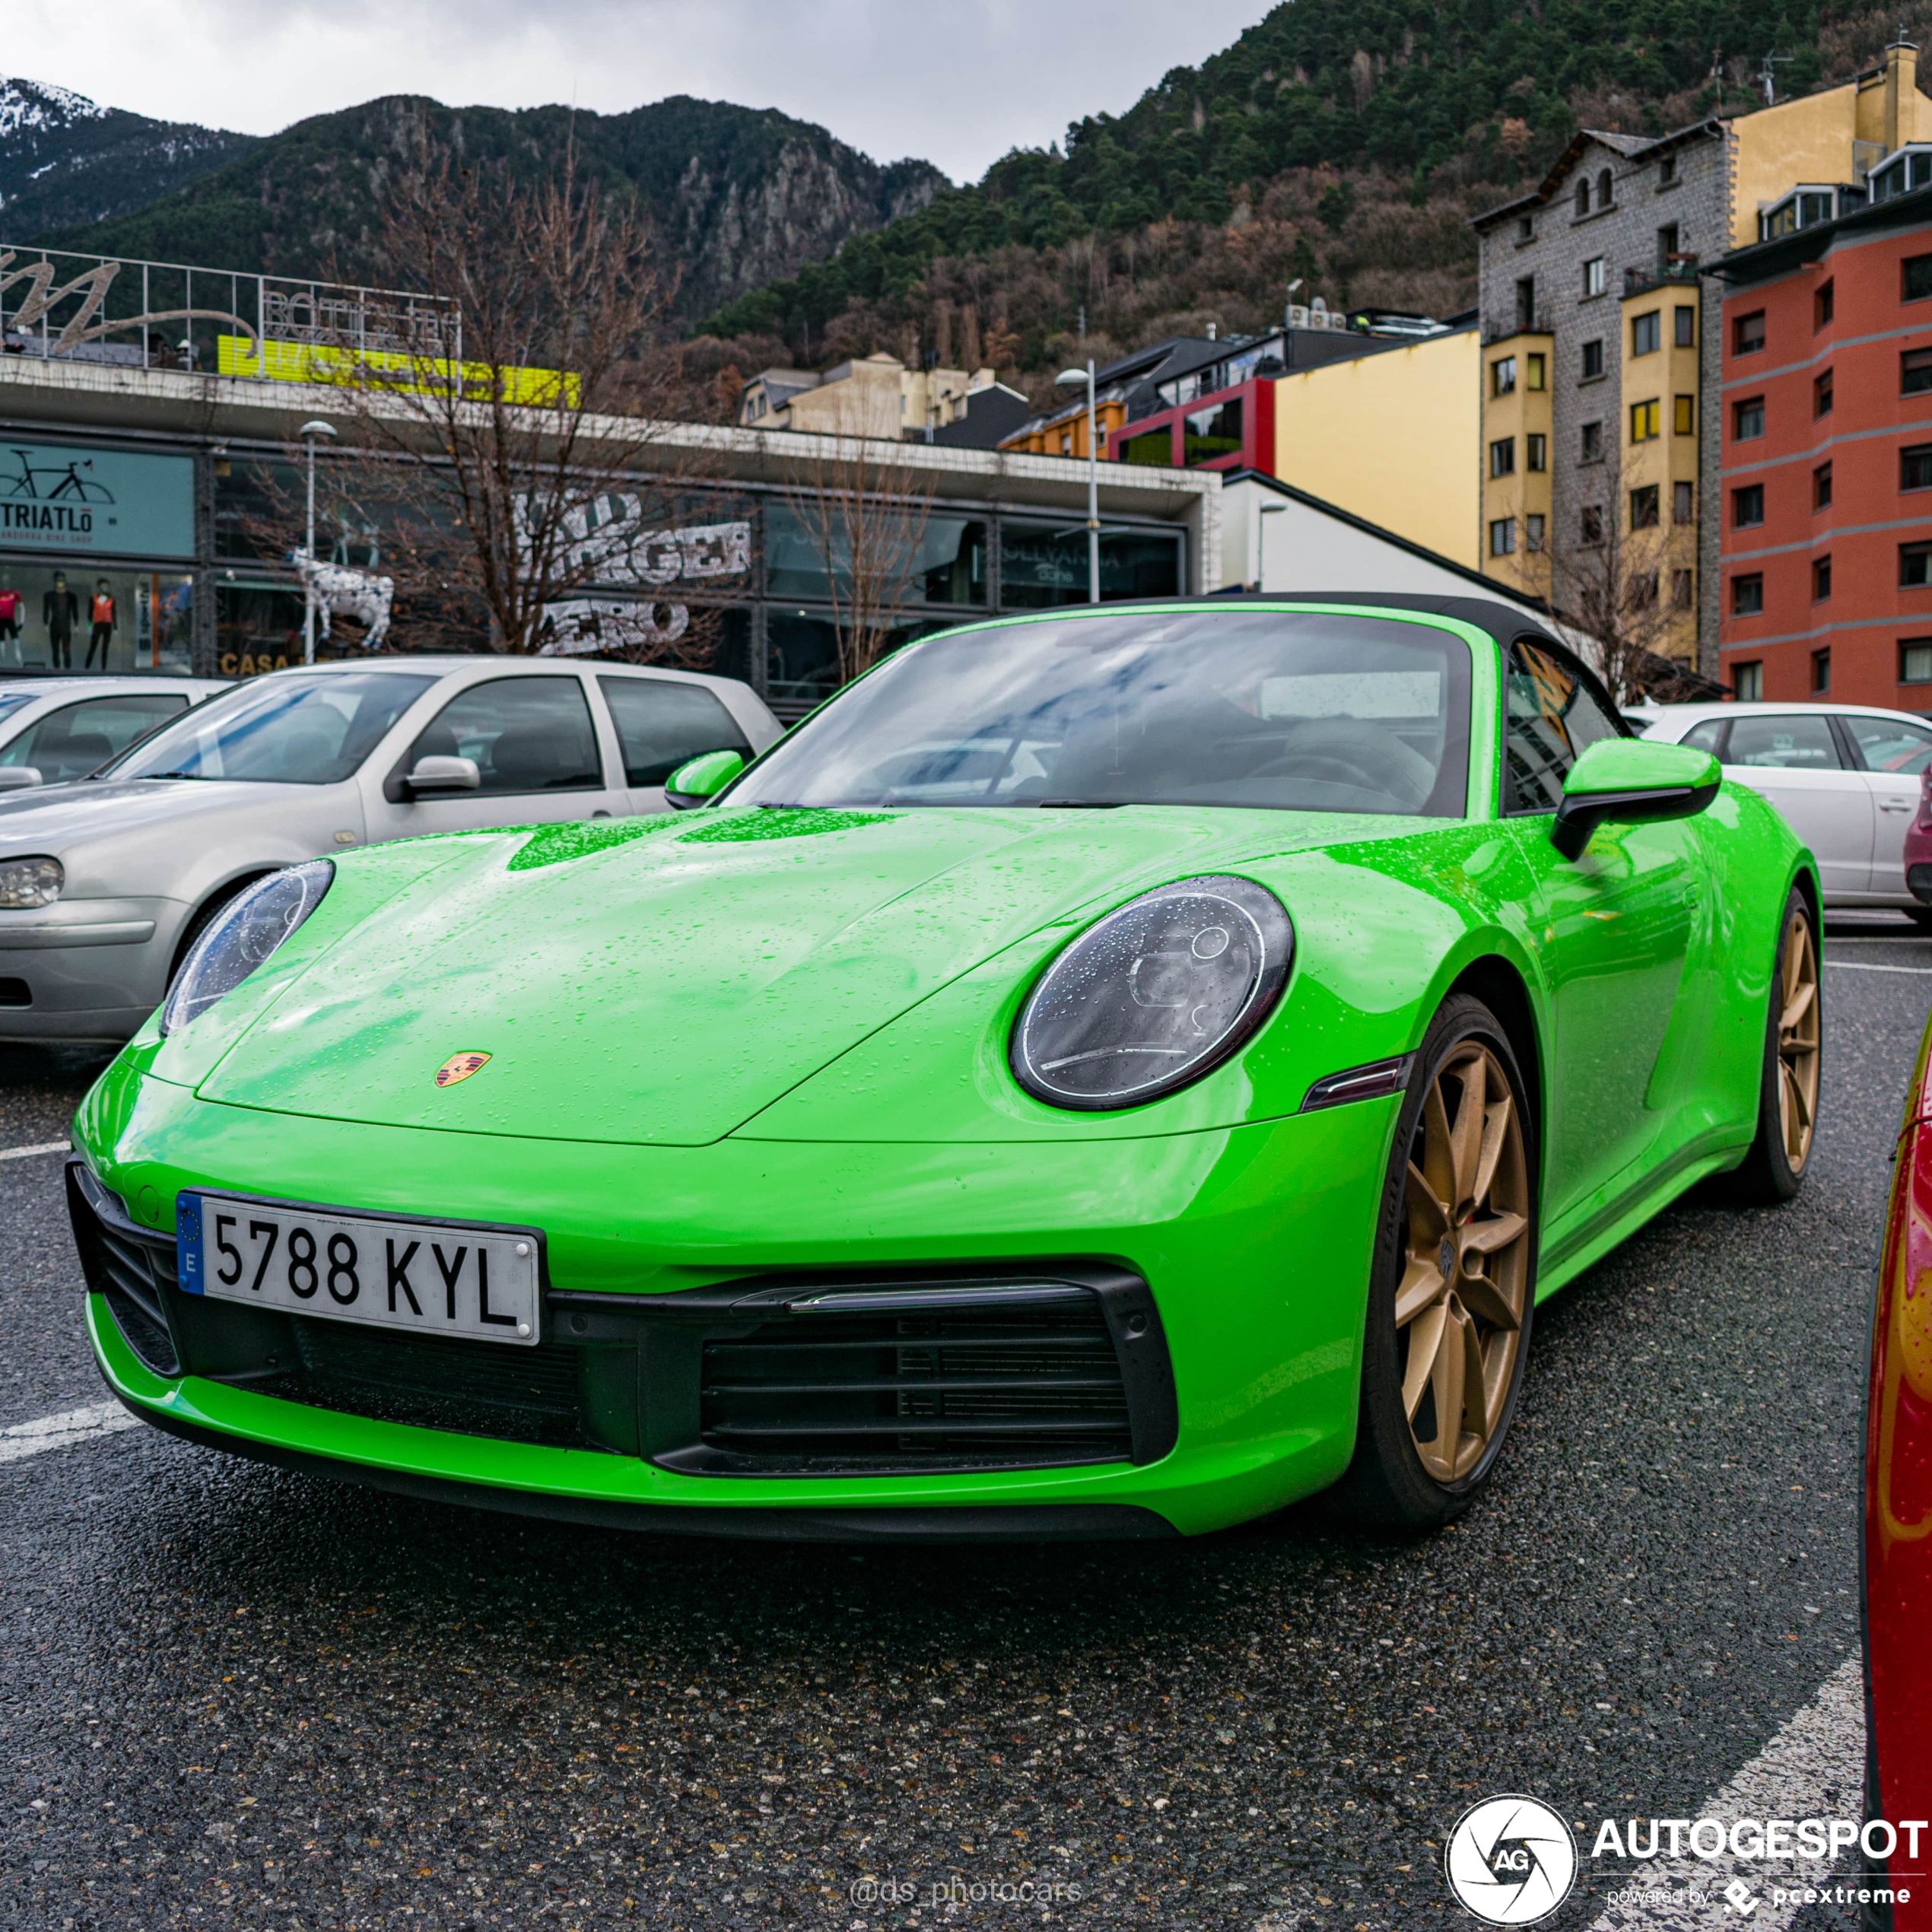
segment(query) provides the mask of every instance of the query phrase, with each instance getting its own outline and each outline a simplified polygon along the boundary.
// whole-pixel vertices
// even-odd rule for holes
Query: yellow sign
[[[494,370],[490,365],[386,351],[358,351],[338,346],[222,335],[218,338],[218,373],[225,376],[295,383],[446,394],[459,384],[466,400],[490,401],[497,398],[513,404],[541,408],[578,407],[581,395],[576,375],[513,365]]]

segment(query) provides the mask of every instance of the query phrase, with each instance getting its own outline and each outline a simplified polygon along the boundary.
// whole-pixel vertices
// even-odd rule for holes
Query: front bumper
[[[676,1526],[748,1534],[848,1534],[850,1512],[870,1512],[871,1535],[929,1535],[942,1511],[956,1536],[1006,1537],[1025,1511],[1038,1536],[1200,1533],[1266,1512],[1332,1482],[1352,1453],[1371,1235],[1395,1103],[1389,1099],[1216,1132],[1073,1146],[821,1145],[728,1140],[694,1149],[538,1142],[344,1124],[215,1104],[136,1071],[126,1057],[82,1110],[78,1145],[156,1256],[167,1256],[176,1193],[188,1185],[478,1221],[516,1219],[547,1231],[552,1340],[577,1400],[549,1404],[557,1427],[505,1427],[382,1400],[345,1402],[288,1380],[288,1343],[195,1330],[210,1308],[160,1282],[162,1323],[147,1333],[93,1261],[89,1326],[104,1374],[122,1400],[162,1426],[273,1460],[319,1460],[359,1479],[539,1514],[663,1527],[655,1512],[681,1512]],[[834,1276],[860,1285],[1022,1279],[1090,1290],[1120,1370],[1115,1436],[1076,1422],[1072,1447],[1050,1457],[1010,1419],[990,1426],[1011,1454],[994,1466],[971,1429],[930,1424],[947,1454],[882,1463],[802,1453],[783,1469],[729,1455],[698,1425],[707,1339],[745,1334],[747,1295],[758,1302],[760,1347],[782,1339],[788,1292]],[[914,1343],[869,1333],[863,1346],[885,1351],[886,1415],[914,1415],[891,1371]],[[902,1449],[928,1445],[898,1422],[881,1425]],[[981,1349],[987,1336],[951,1335],[933,1344]]]
[[[0,911],[0,1041],[76,1040],[122,1042],[132,1036],[161,999],[185,908],[173,901],[145,898],[105,900],[65,899],[40,910]]]

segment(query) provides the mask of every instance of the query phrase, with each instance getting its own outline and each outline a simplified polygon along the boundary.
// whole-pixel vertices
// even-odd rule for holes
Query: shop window
[[[1581,346],[1581,380],[1586,382],[1600,379],[1605,373],[1604,345],[1601,338],[1584,341]]]
[[[1756,703],[1762,701],[1762,665],[1761,661],[1752,661],[1732,666],[1733,693],[1739,703]]]
[[[1828,554],[1813,559],[1811,567],[1813,601],[1818,602],[1829,599],[1832,594],[1832,559]]]
[[[934,515],[928,520],[914,565],[914,593],[929,604],[982,605],[987,600],[987,531],[986,524],[979,520]]]
[[[1630,529],[1634,531],[1658,527],[1660,520],[1659,485],[1651,485],[1633,489],[1629,494]]]
[[[1764,349],[1766,340],[1765,315],[1762,310],[1736,317],[1733,326],[1733,354],[1741,356],[1758,352]]]
[[[1661,311],[1653,310],[1634,316],[1632,324],[1632,351],[1633,357],[1639,357],[1657,351],[1661,345]]]
[[[1733,489],[1732,494],[1733,512],[1732,519],[1733,528],[1740,529],[1762,526],[1765,520],[1765,489],[1761,483]]]
[[[1673,573],[1672,609],[1677,612],[1689,612],[1693,609],[1695,599],[1695,573],[1689,568],[1677,568]]]
[[[1512,475],[1515,469],[1515,445],[1514,438],[1506,437],[1491,441],[1489,446],[1489,474],[1492,478],[1498,478]]]
[[[1696,342],[1696,311],[1692,305],[1680,304],[1674,308],[1674,345],[1679,348],[1695,348]]]
[[[1517,385],[1517,367],[1516,357],[1511,355],[1498,358],[1492,364],[1492,396],[1500,397],[1514,392]]]
[[[1901,393],[1906,396],[1932,391],[1932,348],[1905,351],[1901,356]]]
[[[1515,529],[1513,518],[1492,520],[1489,526],[1489,554],[1494,558],[1514,554],[1515,548]]]
[[[1900,640],[1899,647],[1899,681],[1901,684],[1932,684],[1932,638],[1920,637]]]
[[[1601,421],[1590,421],[1583,424],[1581,427],[1579,462],[1586,464],[1598,462],[1603,460]]]
[[[216,593],[217,672],[223,677],[246,678],[303,662],[304,602],[300,590],[281,583],[218,583]],[[318,646],[318,656],[333,658],[340,651]]]
[[[1741,401],[1733,405],[1733,440],[1751,440],[1762,437],[1765,433],[1765,412],[1764,399],[1759,397]]]
[[[1546,540],[1546,518],[1543,515],[1531,513],[1524,517],[1524,548],[1527,551],[1536,554],[1544,550]]]
[[[1813,506],[1815,510],[1822,510],[1831,506],[1833,498],[1832,465],[1828,462],[1815,468],[1813,472]]]
[[[1902,300],[1910,302],[1932,297],[1932,253],[1904,259],[1902,263]]]
[[[1761,614],[1763,609],[1763,588],[1762,574],[1752,574],[1734,577],[1731,583],[1731,612],[1733,616],[1742,617]]]
[[[782,717],[792,717],[822,701],[838,688],[840,681],[837,628],[828,611],[772,609],[767,612],[766,668],[767,700]],[[935,627],[930,623],[910,622],[888,633],[883,650],[888,653]],[[1078,601],[1085,601],[1085,581],[1083,562]]]
[[[1173,435],[1171,426],[1165,426],[1122,440],[1120,459],[1126,463],[1154,466],[1173,466]]]
[[[1695,521],[1695,486],[1690,481],[1679,480],[1673,485],[1673,523],[1678,526],[1687,526]]]
[[[192,578],[182,574],[93,564],[84,556],[68,562],[53,557],[0,561],[0,668],[91,669],[120,674],[138,669],[189,669],[192,652]]]
[[[1828,648],[1815,651],[1810,654],[1811,674],[1810,690],[1814,697],[1827,695],[1831,690],[1832,653]]]
[[[1003,604],[1008,608],[1029,609],[1083,604],[1088,601],[1088,543],[1085,529],[1003,521],[999,535]],[[1182,549],[1179,533],[1133,530],[1103,531],[1101,541],[1101,586],[1103,600],[1173,596],[1183,589]]]
[[[1525,469],[1530,472],[1543,472],[1547,470],[1547,437],[1544,434],[1533,433],[1525,436]]]
[[[1657,399],[1632,404],[1630,413],[1630,440],[1634,444],[1655,439],[1660,434],[1660,405]]]
[[[1898,581],[1900,587],[1924,587],[1932,584],[1932,542],[1920,542],[1899,545],[1899,561]]]
[[[1833,321],[1835,315],[1835,281],[1828,278],[1813,294],[1814,330],[1822,329]]]
[[[1813,418],[1819,418],[1832,412],[1834,408],[1834,384],[1832,371],[1828,368],[1815,378],[1813,383]]]
[[[1695,399],[1693,396],[1678,395],[1673,399],[1673,432],[1678,436],[1692,436],[1696,433],[1696,415]]]

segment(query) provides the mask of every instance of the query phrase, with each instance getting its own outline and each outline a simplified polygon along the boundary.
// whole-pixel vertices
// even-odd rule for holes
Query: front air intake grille
[[[173,1289],[176,1279],[176,1246],[173,1236],[141,1228],[127,1216],[119,1200],[100,1184],[79,1158],[73,1158],[66,1168],[70,1216],[88,1286],[102,1295],[122,1335],[140,1360],[158,1375],[174,1376],[182,1372],[180,1357],[167,1320],[166,1291]]]
[[[30,1008],[33,1003],[30,986],[23,977],[0,977],[0,1007]]]
[[[699,1362],[699,1451],[665,1460],[707,1473],[821,1474],[1047,1466],[1133,1460],[1135,1442],[1127,1389],[1105,1308],[1091,1289],[1061,1285],[968,1291],[937,1286],[925,1292],[837,1294],[796,1301],[747,1333],[705,1339]]]

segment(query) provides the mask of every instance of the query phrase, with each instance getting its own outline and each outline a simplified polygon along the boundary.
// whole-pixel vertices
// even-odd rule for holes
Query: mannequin
[[[43,619],[48,632],[52,653],[52,663],[55,668],[71,668],[69,653],[73,631],[79,619],[78,602],[73,592],[68,588],[64,573],[56,572],[52,586],[43,597]]]
[[[0,655],[9,651],[14,664],[24,665],[24,655],[21,642],[21,633],[24,601],[19,592],[11,589],[0,589]]]
[[[105,672],[109,667],[109,655],[116,620],[116,605],[106,579],[98,577],[89,605],[91,623],[90,638],[84,669],[92,669],[97,648],[100,653],[101,669]]]

